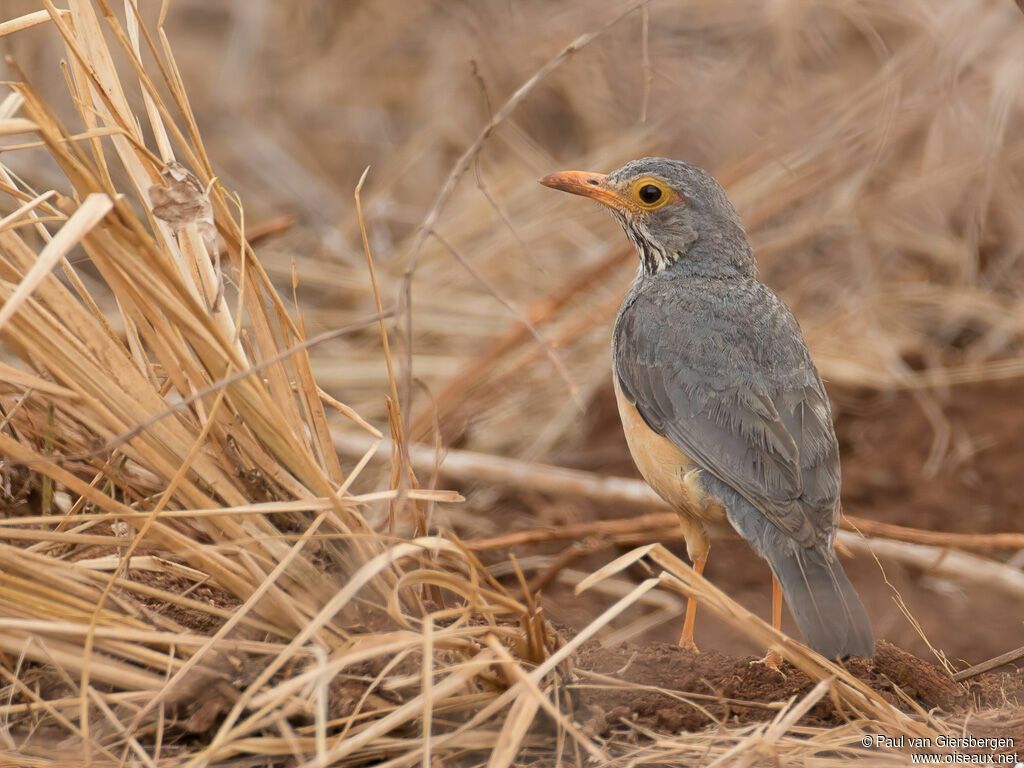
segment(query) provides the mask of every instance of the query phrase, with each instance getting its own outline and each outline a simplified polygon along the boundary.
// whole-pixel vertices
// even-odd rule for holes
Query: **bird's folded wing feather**
[[[721,339],[705,338],[702,346],[686,336],[686,311],[641,299],[626,309],[616,326],[615,369],[623,394],[636,408],[649,427],[672,442],[701,467],[737,491],[786,535],[803,544],[810,544],[833,531],[838,517],[838,454],[826,396],[794,323],[776,338],[760,339],[761,344],[799,344],[793,355],[808,367],[804,370],[777,372],[756,370],[756,361],[738,365],[740,370],[728,373],[715,367],[737,360],[737,349],[724,350],[725,360],[709,360],[708,344],[723,350],[730,340],[725,332]]]

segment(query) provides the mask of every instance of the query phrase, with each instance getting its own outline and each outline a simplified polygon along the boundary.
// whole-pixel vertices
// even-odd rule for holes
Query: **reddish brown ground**
[[[754,657],[739,658],[712,651],[693,653],[665,643],[605,648],[591,642],[579,653],[578,664],[581,674],[578,715],[595,733],[603,733],[625,720],[666,731],[695,730],[715,722],[733,724],[769,720],[776,715],[779,705],[793,697],[801,698],[810,692],[815,682],[789,664],[783,664],[778,671],[756,662]],[[964,712],[973,707],[1001,707],[1006,699],[1024,701],[1024,672],[988,674],[968,686],[958,685],[941,669],[882,641],[877,644],[874,659],[849,659],[845,668],[893,705],[911,713],[914,707],[899,692],[926,710],[950,714]],[[801,724],[824,726],[840,724],[846,719],[826,694],[801,720]],[[589,671],[603,674],[640,687],[606,685],[585,674]],[[691,702],[683,701],[675,692],[697,694]]]

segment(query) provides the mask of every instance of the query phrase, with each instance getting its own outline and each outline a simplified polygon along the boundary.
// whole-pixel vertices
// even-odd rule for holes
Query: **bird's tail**
[[[787,540],[765,548],[763,553],[781,586],[787,604],[807,644],[823,656],[833,659],[852,655],[870,657],[873,651],[873,642],[869,619],[862,603],[844,571],[832,546],[809,548]]]
[[[824,542],[807,548],[786,535],[733,489],[713,476],[703,476],[702,480],[708,493],[723,500],[730,523],[760,556],[766,559],[780,584],[787,604],[807,644],[826,658],[833,659],[852,655],[870,657],[873,652],[873,642],[869,619],[862,603],[844,571],[832,546]]]

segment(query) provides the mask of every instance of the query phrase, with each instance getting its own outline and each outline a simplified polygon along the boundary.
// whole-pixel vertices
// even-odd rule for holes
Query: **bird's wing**
[[[621,313],[615,332],[615,373],[623,393],[653,430],[670,440],[701,467],[737,491],[790,538],[808,545],[833,531],[838,519],[839,470],[838,453],[827,398],[793,318],[773,293],[771,297],[778,302],[776,322],[763,322],[749,333],[737,332],[736,324],[752,314],[740,312],[730,324],[698,316],[683,303],[638,298]],[[767,347],[798,362],[792,366],[765,367],[750,358]],[[691,323],[700,323],[707,331],[700,339],[686,338]]]

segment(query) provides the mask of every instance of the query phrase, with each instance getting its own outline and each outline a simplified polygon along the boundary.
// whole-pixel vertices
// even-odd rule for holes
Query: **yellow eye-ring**
[[[642,177],[632,183],[630,188],[632,197],[639,206],[646,210],[656,210],[677,197],[675,193],[661,180],[651,177]]]

